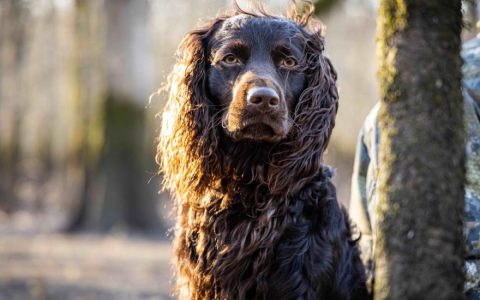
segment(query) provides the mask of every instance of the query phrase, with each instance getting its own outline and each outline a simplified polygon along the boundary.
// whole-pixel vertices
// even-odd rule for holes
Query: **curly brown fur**
[[[177,268],[177,290],[181,299],[366,299],[363,271],[355,241],[351,237],[348,219],[336,200],[335,189],[330,182],[331,169],[323,163],[322,157],[333,127],[338,104],[335,72],[330,62],[324,55],[324,41],[320,25],[312,18],[313,10],[309,4],[306,13],[301,14],[294,8],[288,18],[268,15],[263,9],[255,13],[243,11],[237,6],[233,13],[217,18],[205,26],[189,33],[179,47],[179,58],[169,79],[169,97],[163,116],[157,159],[164,176],[164,184],[175,196],[177,215],[174,246]],[[305,78],[305,85],[290,114],[293,125],[286,136],[277,142],[242,140],[234,140],[222,129],[224,109],[209,94],[208,72],[211,67],[208,46],[215,34],[229,18],[240,15],[277,20],[285,20],[296,25],[302,39],[305,55],[300,65]]]

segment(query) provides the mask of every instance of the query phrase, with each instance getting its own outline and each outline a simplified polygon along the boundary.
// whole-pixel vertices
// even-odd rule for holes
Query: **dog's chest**
[[[262,295],[267,296],[283,281],[288,282],[288,273],[281,270],[295,269],[300,270],[305,269],[305,265],[312,263],[303,259],[312,250],[304,243],[310,239],[306,236],[311,232],[312,221],[303,216],[298,218],[298,206],[280,211],[280,207],[269,204],[262,210],[253,211],[241,206],[234,206],[212,215],[212,212],[205,211],[199,219],[206,223],[200,225],[190,238],[195,247],[189,247],[192,252],[190,256],[195,260],[196,270],[202,269],[206,278],[213,279],[218,290],[224,290],[229,295],[239,295],[237,299],[251,299],[251,295],[258,297]],[[297,253],[303,253],[296,259]]]

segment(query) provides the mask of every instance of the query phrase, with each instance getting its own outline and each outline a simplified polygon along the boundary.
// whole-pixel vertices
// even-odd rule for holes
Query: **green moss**
[[[2,143],[0,143],[0,164],[4,167],[7,165],[12,165],[15,159],[18,155],[19,148],[18,143],[18,141],[11,141],[5,142],[7,141],[2,141]]]
[[[407,8],[404,0],[387,0],[381,2],[379,9],[377,43],[378,48],[377,52],[379,64],[378,72],[378,76],[380,83],[380,90],[382,99],[387,99],[390,101],[394,101],[398,98],[399,94],[394,84],[398,75],[398,71],[396,67],[397,49],[396,47],[392,47],[395,41],[395,36],[406,28],[407,24]]]
[[[102,114],[101,115],[102,109],[99,103],[101,101],[96,101],[96,107],[93,112],[92,116],[90,117],[87,129],[86,145],[87,149],[87,163],[93,165],[98,161],[103,146],[104,140],[104,135],[103,126],[104,126]]]
[[[379,43],[385,43],[391,45],[395,36],[397,32],[402,31],[406,28],[408,15],[407,14],[407,5],[405,0],[385,0],[380,2],[379,13],[379,39]]]
[[[111,95],[110,94],[105,102],[102,122],[105,127],[104,142],[105,140],[104,148],[105,154],[128,159],[143,160],[142,156],[144,129],[145,111],[130,99],[122,98]]]
[[[318,15],[325,14],[329,12],[335,7],[345,1],[343,0],[317,0],[314,2],[315,8],[315,13]]]

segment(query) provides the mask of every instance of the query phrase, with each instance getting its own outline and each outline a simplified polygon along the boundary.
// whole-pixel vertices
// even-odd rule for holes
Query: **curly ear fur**
[[[191,32],[183,39],[178,49],[178,60],[168,80],[169,96],[162,118],[162,128],[157,149],[157,161],[164,175],[164,186],[176,194],[179,200],[184,199],[195,199],[195,195],[199,195],[205,192],[213,182],[217,180],[221,174],[220,153],[218,153],[218,125],[212,115],[212,109],[213,105],[206,95],[207,80],[206,76],[208,59],[205,46],[209,37],[221,23],[223,19],[219,18],[204,27]]]
[[[322,29],[318,27],[309,32],[305,27],[302,32],[305,40],[306,65],[305,70],[307,77],[307,86],[300,97],[294,113],[294,127],[288,140],[280,146],[273,156],[268,176],[268,182],[271,193],[276,194],[291,194],[297,192],[307,183],[315,177],[322,168],[323,158],[323,153],[328,144],[331,133],[335,123],[335,118],[338,107],[338,93],[336,85],[337,74],[328,58],[324,56],[324,39],[322,35]]]

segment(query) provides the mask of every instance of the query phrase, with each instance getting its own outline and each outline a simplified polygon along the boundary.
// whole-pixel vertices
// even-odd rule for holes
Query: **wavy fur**
[[[284,18],[268,15],[262,8],[255,12],[246,12],[237,6],[233,13],[218,17],[203,27],[188,33],[179,46],[177,63],[169,79],[169,98],[163,114],[161,133],[158,146],[157,161],[164,176],[164,186],[174,194],[177,213],[174,248],[177,267],[177,290],[181,299],[362,299],[364,293],[363,272],[355,243],[351,238],[348,219],[337,203],[334,186],[330,183],[331,171],[322,161],[323,152],[327,146],[334,123],[338,105],[338,95],[335,83],[337,76],[330,62],[324,55],[323,29],[312,17],[313,12],[311,4],[303,15],[294,6],[288,19],[296,23],[303,36],[306,56],[305,73],[308,84],[298,100],[293,116],[294,125],[286,138],[277,144],[242,142],[235,142],[225,136],[221,128],[221,110],[207,97],[207,73],[209,61],[206,44],[223,21],[234,15],[245,14],[255,17]]]

